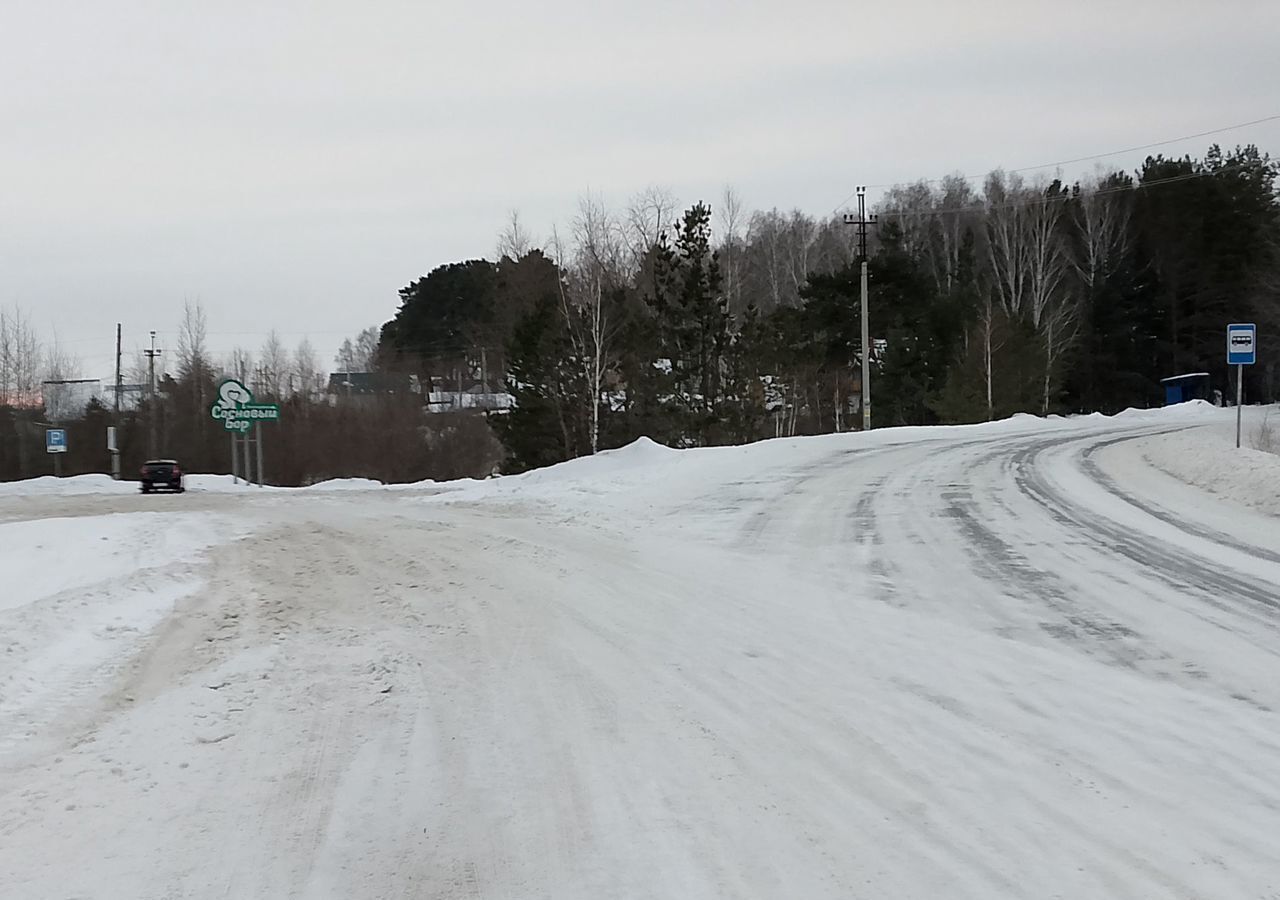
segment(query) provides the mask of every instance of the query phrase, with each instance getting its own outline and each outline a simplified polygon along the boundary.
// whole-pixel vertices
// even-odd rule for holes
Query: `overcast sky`
[[[155,327],[170,346],[184,298],[200,298],[208,310],[214,351],[257,345],[273,326],[292,344],[307,333],[328,360],[341,337],[393,316],[400,287],[441,263],[492,254],[497,234],[513,208],[538,236],[570,219],[578,196],[590,188],[618,207],[648,184],[669,187],[683,203],[714,199],[731,183],[751,208],[796,208],[825,216],[861,183],[878,184],[1033,165],[1153,142],[1280,113],[1280,2],[1273,0],[967,3],[751,2],[546,3],[322,2],[3,0],[0,23],[0,305],[20,305],[84,359],[86,375],[110,377],[115,321],[123,321],[128,348]],[[1223,145],[1251,142],[1280,155],[1280,121],[1216,137]],[[1210,138],[1165,147],[1165,153],[1202,155]],[[1107,160],[1126,169],[1140,164],[1140,152]]]

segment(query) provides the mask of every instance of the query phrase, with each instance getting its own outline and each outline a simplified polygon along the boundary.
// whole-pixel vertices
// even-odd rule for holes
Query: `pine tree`
[[[714,442],[722,416],[724,365],[730,342],[731,320],[723,291],[718,255],[711,248],[711,209],[706,204],[698,204],[686,211],[676,226],[674,246],[669,245],[664,235],[659,241],[654,253],[655,289],[649,301],[657,321],[661,355],[655,362],[665,370],[669,365],[672,410],[684,442],[703,444]]]
[[[583,375],[584,369],[571,340],[570,323],[566,322],[565,313],[554,296],[544,295],[516,326],[507,350],[508,364],[507,389],[515,401],[514,409],[490,419],[509,454],[504,470],[510,472],[519,472],[564,461],[589,452],[588,418],[583,414],[591,398]]]

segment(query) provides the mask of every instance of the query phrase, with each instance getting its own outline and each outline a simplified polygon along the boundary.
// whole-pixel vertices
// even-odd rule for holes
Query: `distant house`
[[[78,379],[71,381],[50,381],[43,384],[43,404],[46,416],[52,423],[61,423],[82,418],[89,405],[95,400],[101,400],[101,381],[96,379]]]
[[[45,381],[42,386],[41,401],[47,419],[55,424],[81,419],[91,404],[95,402],[108,409],[115,408],[117,390],[120,396],[120,406],[122,410],[132,410],[137,408],[144,394],[144,385],[122,384],[118,388],[113,384],[104,385],[100,379],[69,379]]]
[[[143,384],[122,383],[118,386],[109,382],[105,384],[99,379],[77,379],[58,381],[47,381],[42,384],[41,401],[47,418],[56,424],[83,418],[90,404],[96,402],[108,410],[114,409],[118,398],[121,411],[134,411],[141,406],[147,395],[147,386]],[[168,380],[157,385],[157,391],[160,396],[166,395],[172,382]]]
[[[474,379],[467,379],[458,384],[446,378],[432,378],[431,390],[427,396],[427,411],[434,413],[454,412],[464,410],[475,410],[499,412],[511,409],[515,403],[514,397],[504,390]]]
[[[362,372],[338,372],[330,374],[327,392],[331,406],[343,402],[367,402],[379,396],[402,394],[421,394],[421,387],[418,376],[402,373]]]

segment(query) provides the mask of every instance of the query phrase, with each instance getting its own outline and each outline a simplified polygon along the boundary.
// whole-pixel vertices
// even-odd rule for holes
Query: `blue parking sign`
[[[67,432],[63,429],[46,429],[46,448],[48,453],[62,453],[67,451]]]
[[[1230,324],[1227,329],[1228,343],[1228,365],[1256,365],[1256,324]]]

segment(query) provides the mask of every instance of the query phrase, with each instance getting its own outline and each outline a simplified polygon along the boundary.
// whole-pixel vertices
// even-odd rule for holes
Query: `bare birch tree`
[[[1120,260],[1127,256],[1132,246],[1133,234],[1130,226],[1133,209],[1133,199],[1131,190],[1116,190],[1115,178],[1105,178],[1100,175],[1082,186],[1075,209],[1075,223],[1079,236],[1077,253],[1072,262],[1078,277],[1091,295],[1102,281],[1112,272]]]
[[[1061,363],[1078,333],[1078,300],[1067,281],[1070,263],[1061,223],[1068,195],[1055,185],[1042,186],[1030,196],[1022,217],[1027,297],[1031,322],[1041,340],[1044,357],[1041,414],[1049,413],[1054,381],[1060,373]]]
[[[80,416],[84,411],[88,397],[72,382],[82,377],[81,360],[60,343],[55,332],[51,341],[46,345],[42,362],[42,397],[44,409],[51,421],[57,422]]]
[[[349,373],[356,370],[356,352],[354,342],[349,338],[345,338],[342,343],[334,360],[338,372]]]
[[[375,327],[371,326],[360,331],[356,337],[354,347],[354,362],[357,367],[357,371],[366,372],[372,372],[376,368],[377,354],[379,343],[379,330]]]
[[[958,175],[946,176],[936,185],[925,182],[896,187],[887,192],[881,206],[882,213],[902,228],[904,249],[923,262],[940,294],[949,294],[957,288],[966,233],[974,226],[978,211],[973,190],[967,179]]]
[[[52,340],[45,349],[42,363],[43,371],[43,380],[50,381],[62,381],[78,379],[82,377],[82,364],[80,358],[59,342],[56,332]]]
[[[289,354],[276,330],[273,329],[266,338],[260,352],[259,377],[262,391],[265,396],[273,398],[281,398],[284,394],[285,381],[291,368]]]
[[[914,258],[926,261],[940,286],[941,281],[934,253],[934,237],[938,224],[936,210],[939,201],[928,182],[920,181],[911,184],[897,185],[886,191],[880,205],[880,215],[894,222],[900,230],[903,250]]]
[[[1037,332],[1040,336],[1044,353],[1044,367],[1042,385],[1042,414],[1048,414],[1050,410],[1053,384],[1060,374],[1063,361],[1073,344],[1079,332],[1079,307],[1073,294],[1065,289],[1055,295],[1041,311]]]
[[[309,402],[313,400],[323,391],[323,375],[321,371],[318,356],[310,340],[305,337],[299,342],[293,356],[291,372],[291,392],[295,392]]]
[[[716,216],[720,233],[720,252],[725,294],[731,311],[739,314],[743,308],[741,301],[745,246],[745,242],[741,233],[744,225],[744,212],[742,199],[731,186],[725,186]]]
[[[1061,223],[1067,197],[1056,183],[1028,187],[1019,176],[996,171],[988,177],[985,188],[986,218],[986,258],[991,284],[1006,316],[1029,324],[1041,341],[1044,362],[1041,380],[1041,411],[1049,412],[1054,381],[1078,332],[1079,304],[1066,279],[1071,266]]]
[[[747,261],[748,271],[753,282],[753,294],[764,302],[758,304],[764,312],[771,312],[781,306],[794,304],[788,302],[784,303],[784,288],[786,284],[786,264],[783,233],[785,226],[781,216],[775,208],[767,212],[756,211],[749,220],[749,239],[747,251]]]
[[[1032,325],[1039,329],[1051,306],[1060,305],[1064,298],[1069,260],[1060,222],[1064,211],[1066,196],[1050,188],[1040,190],[1028,198],[1020,219],[1023,231],[1021,254],[1025,268],[1025,294]]]
[[[252,352],[240,347],[236,347],[229,354],[226,363],[226,370],[227,374],[243,383],[247,384],[254,370],[255,362]]]
[[[29,317],[20,307],[15,306],[6,310],[0,307],[0,391],[5,406],[29,406],[38,402],[44,357],[41,342]]]
[[[6,307],[0,307],[0,406],[8,407],[13,405],[14,392],[15,344],[12,321],[13,314]]]
[[[943,178],[937,196],[938,239],[933,267],[938,288],[949,293],[958,287],[966,234],[974,225],[977,214],[975,193],[969,181],[962,176],[952,175]]]
[[[607,209],[600,198],[588,195],[580,200],[578,214],[574,222],[574,260],[568,278],[572,300],[578,307],[581,335],[579,343],[584,353],[585,376],[591,396],[589,415],[589,433],[591,453],[597,452],[599,445],[599,411],[604,398],[606,373],[615,364],[613,343],[618,327],[606,306],[606,297],[623,288],[627,277],[626,264],[628,249],[625,233],[621,224]]]
[[[807,281],[809,275],[813,270],[811,255],[816,246],[819,234],[819,230],[816,221],[799,210],[793,210],[786,219],[783,240],[786,268],[789,278],[788,295],[793,293],[798,304],[800,291]]]
[[[1000,318],[1003,313],[994,291],[989,287],[982,291],[982,304],[979,310],[978,325],[981,344],[983,375],[987,417],[988,422],[993,420],[995,411],[994,400],[995,355],[1003,346],[1005,342],[998,329]]]
[[[183,319],[180,323],[175,354],[178,376],[193,387],[192,400],[197,414],[207,406],[211,399],[207,395],[207,386],[212,368],[207,349],[207,317],[201,303],[186,301],[184,305]]]
[[[517,261],[525,256],[533,247],[533,238],[524,226],[520,219],[519,211],[514,209],[510,212],[508,220],[499,236],[497,247],[497,255],[499,259],[504,257]]]
[[[667,187],[651,186],[636,194],[629,202],[626,213],[626,243],[630,256],[629,261],[632,271],[638,270],[649,253],[663,235],[669,233],[677,214],[678,200]]]
[[[125,365],[124,378],[130,384],[142,387],[144,391],[149,393],[150,388],[149,377],[149,361],[143,350],[135,345],[129,357],[129,362]]]
[[[175,353],[178,375],[184,378],[190,378],[199,374],[207,367],[207,317],[201,303],[186,301],[184,305],[184,312],[179,328]]]
[[[1028,197],[1021,178],[1017,175],[1006,176],[1003,171],[997,170],[989,174],[985,187],[985,215],[986,259],[995,295],[1006,314],[1012,318],[1021,317],[1027,303],[1028,277],[1025,217]]]

